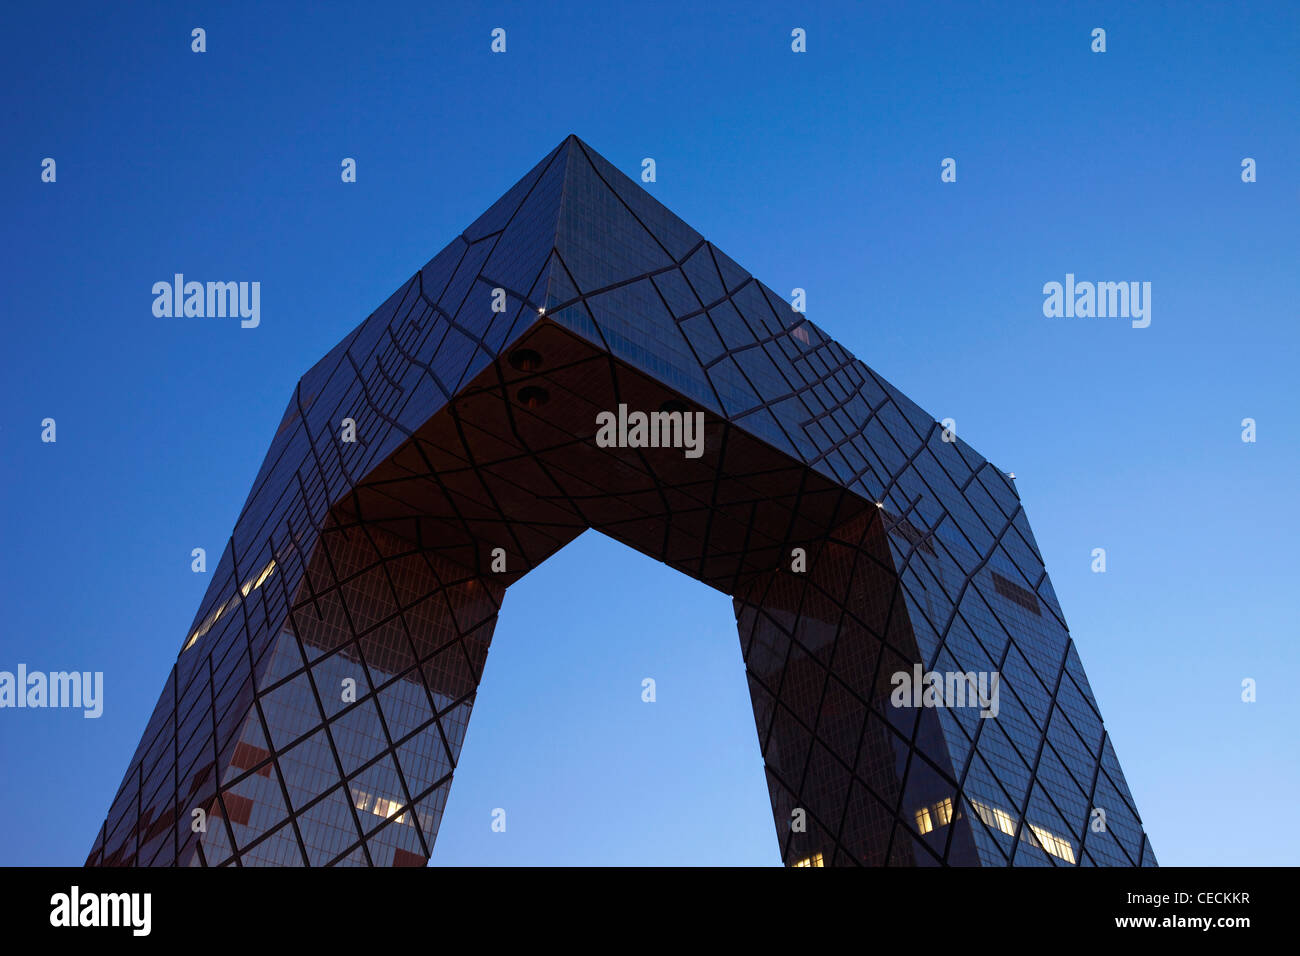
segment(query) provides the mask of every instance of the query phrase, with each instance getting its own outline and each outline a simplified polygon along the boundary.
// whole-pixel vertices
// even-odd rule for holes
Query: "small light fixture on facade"
[[[534,350],[522,347],[511,352],[508,357],[509,364],[518,371],[533,372],[540,368],[542,361],[540,354]]]

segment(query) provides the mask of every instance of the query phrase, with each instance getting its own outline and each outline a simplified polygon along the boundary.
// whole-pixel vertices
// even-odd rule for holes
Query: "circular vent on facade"
[[[527,386],[519,390],[517,398],[520,404],[529,409],[536,409],[547,403],[550,395],[546,389],[536,386]]]

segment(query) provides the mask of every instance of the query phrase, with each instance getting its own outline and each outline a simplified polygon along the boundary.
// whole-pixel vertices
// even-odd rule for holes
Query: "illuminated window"
[[[1027,829],[1022,831],[1020,840],[1039,847],[1049,854],[1073,864],[1076,860],[1071,842],[1037,825],[1026,822]],[[988,826],[996,827],[1005,833],[1013,835],[1015,828],[1015,819],[1004,810],[971,800],[970,804],[977,816]]]
[[[986,805],[972,800],[970,804],[983,823],[991,827],[995,827],[1007,834],[1014,835],[1015,829],[1015,821],[1008,813],[1000,808]]]
[[[400,812],[402,804],[398,801],[376,796],[353,787],[354,799],[354,804],[359,811],[368,811],[378,816],[393,819],[395,823],[401,824],[406,822],[406,813]]]
[[[276,567],[273,559],[263,568],[255,578],[251,578],[240,587],[238,593],[221,604],[214,613],[209,616],[200,627],[191,634],[182,648],[182,652],[186,651],[200,638],[208,632],[228,609],[232,609],[241,598],[247,598],[251,591],[258,589],[270,576]]]
[[[275,561],[272,559],[259,575],[253,585],[254,590],[260,587],[274,571],[276,566]]]
[[[1015,821],[1013,817],[1004,810],[1000,808],[993,808],[998,827],[1005,833],[1011,835],[1015,834]]]
[[[190,637],[182,650],[186,650],[191,646],[201,637],[207,633],[225,611],[231,602],[229,600],[218,607]]]
[[[937,825],[941,826],[948,825],[952,819],[952,801],[949,797],[933,806],[934,813],[937,819]]]
[[[923,835],[931,832],[937,828],[950,824],[953,818],[953,809],[951,797],[945,799],[928,807],[923,807],[915,812],[916,825],[918,832]]]
[[[793,867],[824,867],[823,854],[819,852],[814,854],[810,857],[794,862]]]
[[[1030,828],[1042,849],[1052,855],[1071,863],[1075,862],[1072,844],[1068,841],[1038,826],[1030,824]]]
[[[372,812],[381,817],[390,817],[394,818],[395,822],[400,823],[404,822],[404,814],[398,814],[401,805],[398,801],[381,798],[377,798]]]

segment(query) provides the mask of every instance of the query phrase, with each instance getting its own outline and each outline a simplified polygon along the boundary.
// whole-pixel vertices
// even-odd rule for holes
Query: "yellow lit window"
[[[259,573],[255,578],[251,578],[240,587],[237,594],[233,596],[221,605],[188,639],[181,651],[186,651],[200,638],[205,635],[227,610],[233,608],[241,598],[247,598],[251,591],[258,589],[276,569],[275,561],[271,560]]]
[[[1047,853],[1072,864],[1076,862],[1072,844],[1069,840],[1059,836],[1044,828],[1026,821],[1026,829],[1021,832],[1021,840],[1040,847]],[[1014,835],[1015,827],[1015,818],[1002,809],[970,800],[970,806],[975,813],[987,826],[996,827],[1005,833]]]
[[[949,825],[953,818],[953,808],[951,798],[947,798],[928,807],[923,807],[915,812],[916,827],[919,833],[923,835],[931,832],[940,827]],[[994,818],[990,814],[990,822]]]
[[[253,589],[260,588],[267,578],[274,572],[276,565],[273,559],[262,571],[253,585]]]
[[[1007,834],[1014,835],[1015,829],[1015,821],[1008,813],[1000,808],[990,806],[971,800],[971,805],[983,823],[991,827],[995,827]]]
[[[938,826],[944,826],[949,824],[952,819],[952,801],[949,797],[933,806],[934,814],[936,818]]]
[[[251,578],[241,587],[241,593],[246,598],[250,592],[260,587],[273,571],[275,567],[275,563],[273,559],[270,563],[263,568],[255,578]]]
[[[186,650],[196,642],[200,638],[207,633],[225,611],[230,601],[226,601],[215,612],[211,614],[197,630],[190,636],[182,650]]]
[[[370,812],[380,817],[391,818],[397,823],[405,823],[405,813],[399,813],[402,804],[398,801],[380,797],[376,797],[373,804],[370,808]],[[358,792],[357,805],[358,810],[365,810],[370,795],[363,792]]]
[[[1075,860],[1072,845],[1069,841],[1050,832],[1036,825],[1030,824],[1030,828],[1037,839],[1040,846],[1048,853],[1073,864]]]
[[[818,852],[809,857],[798,861],[793,864],[793,867],[824,867],[823,854]]]

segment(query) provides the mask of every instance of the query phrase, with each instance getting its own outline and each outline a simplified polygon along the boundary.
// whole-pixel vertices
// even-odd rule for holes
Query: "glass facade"
[[[87,862],[93,865],[423,865],[431,854],[498,614],[510,585],[586,529],[595,529],[732,596],[782,857],[787,865],[1152,865],[1156,863],[1011,479],[959,440],[947,442],[938,423],[575,137],[569,137],[300,380]],[[703,451],[598,442],[597,416],[620,408],[703,417]],[[969,679],[971,702],[899,696],[899,676],[935,672]],[[356,441],[343,441],[345,418],[354,421]]]

